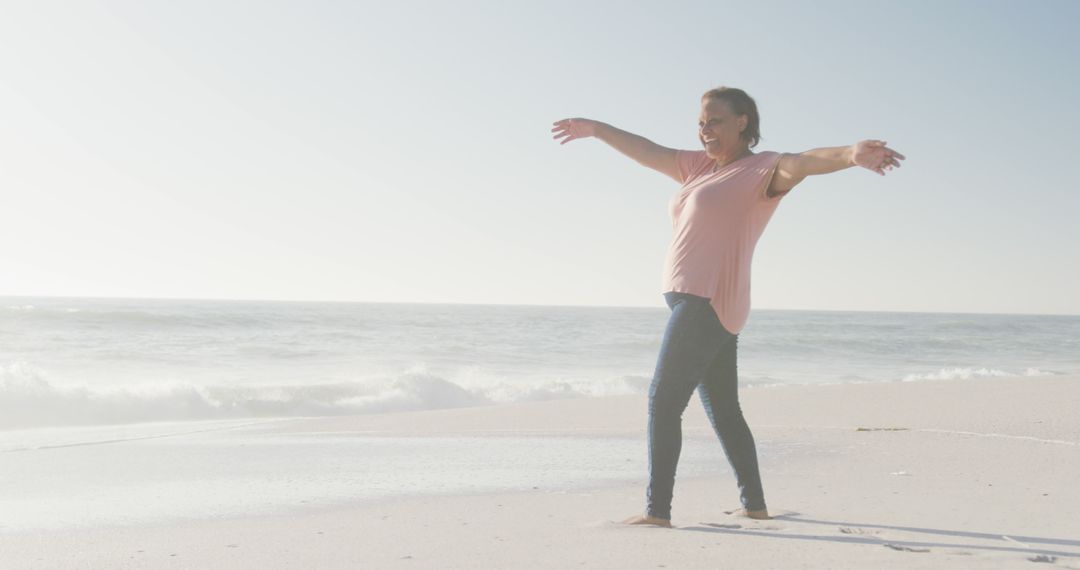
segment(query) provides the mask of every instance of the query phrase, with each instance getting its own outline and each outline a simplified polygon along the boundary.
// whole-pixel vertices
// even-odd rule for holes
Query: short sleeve
[[[712,162],[705,151],[676,150],[676,159],[680,180],[684,185],[694,178],[701,176]]]
[[[776,195],[770,198],[768,195],[768,190],[782,155],[776,152],[762,153],[764,160],[762,166],[762,181],[759,191],[759,198],[763,201],[776,203],[788,194],[790,190],[784,192]]]

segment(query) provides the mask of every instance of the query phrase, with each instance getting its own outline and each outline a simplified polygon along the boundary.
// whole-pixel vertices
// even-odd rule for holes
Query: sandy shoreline
[[[390,568],[579,567],[690,568],[723,563],[771,568],[1008,568],[1050,560],[1055,568],[1080,568],[1080,418],[1080,376],[1058,376],[858,385],[804,386],[742,390],[742,405],[760,447],[796,451],[761,456],[763,479],[773,521],[752,521],[723,514],[739,505],[731,473],[676,480],[673,529],[631,528],[614,523],[643,509],[645,473],[639,483],[562,491],[541,488],[517,492],[397,499],[281,515],[76,530],[0,533],[0,568]],[[300,419],[244,428],[279,433],[357,433],[407,437],[521,434],[544,436],[644,436],[645,397],[630,396],[352,417]],[[687,438],[712,434],[696,397],[684,417]]]

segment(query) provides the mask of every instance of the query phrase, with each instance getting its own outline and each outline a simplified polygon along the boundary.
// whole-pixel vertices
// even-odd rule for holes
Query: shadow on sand
[[[798,513],[786,513],[765,521],[745,519],[733,519],[720,523],[701,523],[697,525],[679,526],[678,530],[727,534],[763,536],[795,540],[824,541],[851,544],[879,545],[902,551],[913,552],[929,552],[928,548],[939,548],[1049,556],[1080,557],[1080,540],[1072,539],[1014,535],[863,523],[844,521],[833,521],[804,518]],[[995,541],[1005,543],[1000,545],[889,539],[884,536],[878,536],[874,530],[925,534],[934,536]],[[784,529],[771,523],[786,522],[834,527],[836,534],[791,534],[780,532]],[[1075,548],[1070,551],[1054,549],[1062,547]],[[1048,560],[1028,558],[1040,562],[1053,562]]]

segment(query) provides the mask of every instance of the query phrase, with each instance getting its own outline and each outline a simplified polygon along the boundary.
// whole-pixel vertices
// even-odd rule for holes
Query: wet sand
[[[220,518],[76,529],[0,532],[0,568],[648,568],[694,568],[720,564],[744,568],[1036,568],[1080,568],[1080,376],[1050,376],[880,384],[782,387],[742,390],[743,409],[762,451],[760,462],[772,520],[758,521],[725,514],[739,506],[734,481],[726,465],[718,465],[715,475],[676,479],[672,529],[629,527],[616,522],[643,511],[645,478],[632,483],[466,495],[395,498],[259,517]],[[399,437],[535,435],[541,437],[644,436],[646,400],[642,395],[364,416],[302,419],[255,425],[244,429],[277,434],[347,433]],[[711,432],[696,396],[683,418],[687,438],[709,437]]]

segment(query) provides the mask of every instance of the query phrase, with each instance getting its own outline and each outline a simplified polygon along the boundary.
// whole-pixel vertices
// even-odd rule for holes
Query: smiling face
[[[728,102],[719,99],[707,98],[702,101],[701,112],[699,118],[699,139],[710,158],[716,159],[728,157],[743,153],[748,146],[748,141],[741,135],[746,130],[749,119],[747,115],[737,115],[733,112]]]

